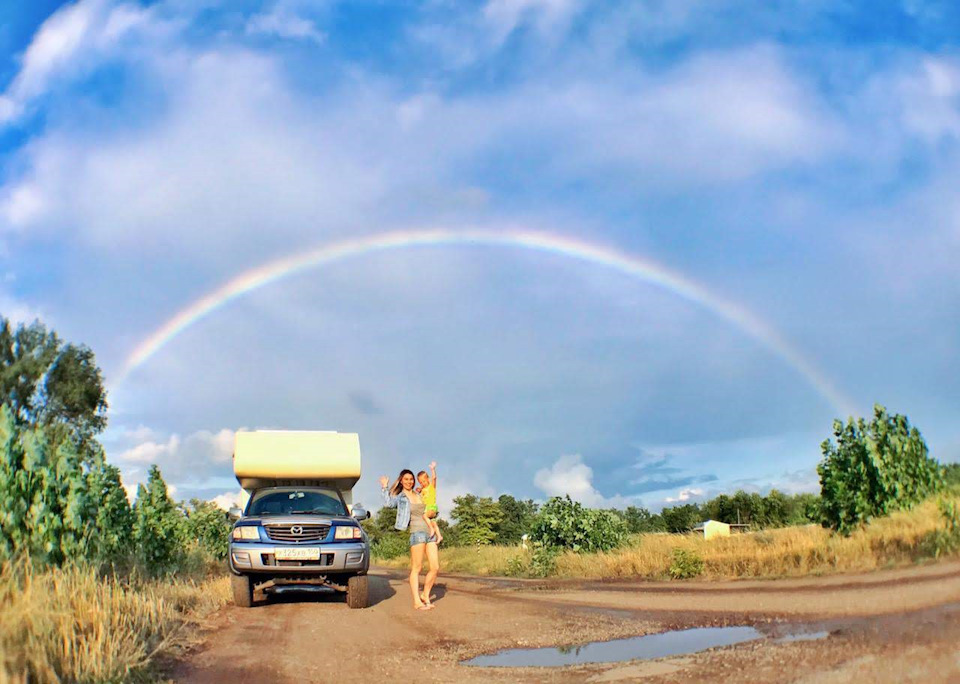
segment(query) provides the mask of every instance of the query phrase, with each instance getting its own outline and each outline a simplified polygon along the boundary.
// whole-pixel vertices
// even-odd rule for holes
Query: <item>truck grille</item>
[[[265,528],[267,535],[272,541],[287,542],[317,542],[327,537],[331,525],[323,524],[285,524],[283,525],[266,525]]]

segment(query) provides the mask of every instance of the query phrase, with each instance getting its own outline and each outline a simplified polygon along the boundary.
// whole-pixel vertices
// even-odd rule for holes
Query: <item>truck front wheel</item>
[[[347,586],[347,603],[350,609],[359,609],[368,607],[368,577],[365,575],[357,575],[349,578]]]
[[[231,584],[234,602],[239,607],[247,608],[252,607],[253,603],[252,589],[253,589],[250,577],[246,575],[231,575]]]

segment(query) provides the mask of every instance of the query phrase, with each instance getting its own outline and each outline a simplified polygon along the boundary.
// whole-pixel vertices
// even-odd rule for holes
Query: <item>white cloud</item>
[[[23,54],[19,71],[0,98],[0,125],[19,116],[32,100],[42,95],[62,72],[81,70],[89,64],[94,53],[107,51],[126,34],[147,20],[149,12],[125,3],[113,8],[108,0],[81,0],[64,6],[53,14],[41,25]]]
[[[264,244],[282,235],[318,240],[318,227],[332,224],[341,232],[359,211],[373,204],[384,194],[374,158],[379,158],[382,132],[364,130],[352,122],[353,114],[346,107],[313,113],[311,101],[292,94],[274,60],[246,50],[162,55],[162,42],[148,63],[154,71],[143,76],[160,80],[163,90],[173,94],[166,114],[142,126],[130,122],[105,129],[92,121],[88,136],[54,127],[24,150],[26,171],[0,192],[0,214],[9,228],[62,231],[66,226],[83,241],[108,250],[154,252],[158,249],[224,254],[222,248],[244,234],[252,251],[263,253]]]
[[[666,497],[665,500],[668,503],[682,503],[703,497],[705,493],[703,489],[697,488],[688,488],[680,490],[675,497]]]
[[[225,492],[209,500],[223,510],[228,511],[234,507],[244,508],[249,498],[249,494],[244,490]]]
[[[898,77],[894,92],[902,108],[901,113],[904,128],[933,145],[944,138],[960,138],[960,108],[957,103],[960,96],[960,61],[947,58],[927,57],[912,71]]]
[[[246,25],[246,33],[252,35],[264,35],[287,39],[311,41],[315,43],[323,43],[325,36],[312,21],[296,15],[278,6],[268,13],[257,14],[249,18]]]
[[[502,43],[520,24],[530,21],[541,35],[552,36],[566,29],[571,19],[581,4],[579,0],[488,0],[483,9],[484,20],[493,32],[495,44]]]
[[[234,430],[223,429],[217,432],[201,430],[182,438],[177,434],[172,434],[165,440],[149,439],[126,449],[115,455],[108,452],[108,457],[122,465],[135,465],[138,472],[142,472],[143,467],[155,464],[159,466],[166,482],[195,485],[213,477],[229,476],[231,472],[228,464],[232,461]],[[152,431],[141,427],[137,432],[149,435]]]
[[[49,314],[39,309],[15,296],[0,289],[0,314],[8,319],[13,327],[19,324],[29,324],[36,320],[40,320],[50,328],[55,322]]]
[[[15,227],[27,225],[35,221],[43,212],[43,200],[39,190],[33,183],[25,183],[10,188],[3,198],[0,207],[7,224]]]
[[[559,82],[532,77],[496,94],[444,96],[430,89],[400,95],[395,83],[363,74],[316,99],[297,90],[288,80],[280,58],[237,46],[191,52],[165,33],[145,31],[130,66],[161,92],[171,94],[157,116],[105,128],[96,121],[50,122],[48,131],[24,149],[16,175],[0,190],[0,214],[8,228],[68,231],[101,249],[150,253],[190,250],[190,258],[238,260],[238,249],[261,255],[279,240],[314,242],[364,226],[398,224],[411,217],[455,215],[462,222],[481,212],[495,199],[463,170],[483,161],[489,150],[518,143],[547,151],[537,172],[547,181],[641,174],[653,184],[707,184],[732,182],[779,166],[816,161],[833,150],[839,134],[812,90],[785,67],[774,48],[734,51],[693,58],[659,74],[622,66],[599,73],[574,71]],[[566,141],[559,154],[555,140]]]
[[[167,442],[161,443],[150,441],[141,443],[132,448],[125,451],[117,456],[118,461],[126,463],[154,464],[159,463],[167,457],[177,452],[180,445],[180,439],[178,435],[171,435]]]
[[[604,497],[593,485],[593,470],[583,462],[581,455],[566,455],[560,457],[552,466],[538,470],[534,477],[534,485],[548,497],[569,495],[573,500],[578,501],[588,507],[623,507],[629,505],[635,505],[638,500],[634,497],[625,497],[618,494],[612,497]]]

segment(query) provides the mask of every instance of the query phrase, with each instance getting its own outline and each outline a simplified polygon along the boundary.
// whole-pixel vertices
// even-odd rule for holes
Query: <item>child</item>
[[[425,505],[425,510],[423,518],[432,536],[436,536],[436,541],[439,545],[443,538],[436,520],[438,513],[436,494],[436,485],[437,481],[436,468],[436,462],[432,461],[429,466],[432,475],[428,477],[426,471],[420,471],[417,477],[420,487],[418,491]]]

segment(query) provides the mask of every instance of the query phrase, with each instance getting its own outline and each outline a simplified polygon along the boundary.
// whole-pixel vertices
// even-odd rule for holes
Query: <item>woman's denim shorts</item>
[[[425,531],[417,531],[410,534],[410,545],[411,547],[422,544],[436,542],[436,538],[434,535],[430,535]]]

